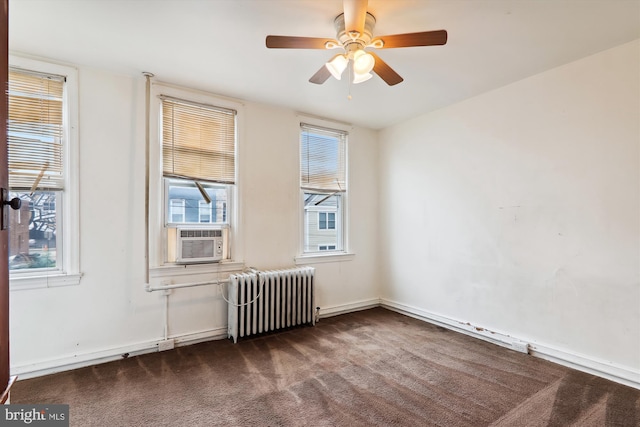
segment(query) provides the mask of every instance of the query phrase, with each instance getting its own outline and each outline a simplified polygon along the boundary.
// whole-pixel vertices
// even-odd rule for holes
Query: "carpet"
[[[70,421],[73,426],[441,426],[640,426],[640,391],[617,383],[501,347],[381,308],[375,308],[320,320],[318,325],[242,340],[237,345],[227,340],[212,341],[17,382],[11,396],[12,403],[65,403],[70,405]]]

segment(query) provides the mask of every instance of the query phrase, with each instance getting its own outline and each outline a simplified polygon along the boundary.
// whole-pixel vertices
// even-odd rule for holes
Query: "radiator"
[[[284,270],[275,270],[236,274],[232,274],[229,279],[228,298],[229,303],[228,318],[228,336],[236,342],[240,338],[295,326],[315,324],[314,309],[314,275],[315,269],[311,267],[301,267]]]

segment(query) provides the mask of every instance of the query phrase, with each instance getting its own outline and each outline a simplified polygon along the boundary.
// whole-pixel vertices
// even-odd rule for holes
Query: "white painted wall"
[[[103,357],[149,350],[163,335],[163,295],[145,292],[144,200],[144,81],[142,76],[118,75],[99,70],[79,67],[80,190],[80,268],[84,276],[78,286],[11,291],[11,371],[25,378],[31,374],[59,369],[74,363],[91,362]],[[239,148],[240,222],[242,239],[238,261],[263,269],[294,266],[299,244],[298,149],[299,118],[294,111],[245,102],[243,107],[242,144]],[[376,244],[377,240],[377,133],[355,127],[350,133],[350,250],[356,255],[349,261],[317,264],[317,304],[325,310],[336,311],[378,300]],[[226,304],[219,295],[217,287],[178,289],[169,297],[169,335],[178,339],[209,339],[226,335]],[[201,273],[172,278],[176,283],[215,279],[218,275]]]
[[[398,303],[417,312],[429,313],[523,339],[534,345],[558,350],[566,356],[621,368],[628,373],[640,374],[640,180],[639,176],[640,102],[640,42],[635,41],[529,78],[438,111],[399,124],[380,132],[380,227],[382,231],[383,301]]]
[[[385,301],[522,338],[532,343],[638,373],[640,365],[639,190],[639,45],[636,41],[384,130],[380,134],[360,127],[350,130],[349,174],[350,248],[355,255],[349,261],[317,263],[317,302],[327,314],[375,304],[381,294]],[[123,353],[149,350],[163,335],[163,296],[144,292],[144,86],[142,76],[125,76],[80,66],[80,211],[81,271],[85,274],[78,286],[11,291],[11,343],[12,371],[23,377]],[[239,162],[241,253],[237,257],[247,265],[262,268],[292,266],[299,249],[298,114],[290,110],[245,101]],[[169,335],[181,340],[222,337],[226,329],[226,306],[215,287],[178,290],[170,296]],[[216,275],[199,273],[177,278],[188,282],[209,279]]]

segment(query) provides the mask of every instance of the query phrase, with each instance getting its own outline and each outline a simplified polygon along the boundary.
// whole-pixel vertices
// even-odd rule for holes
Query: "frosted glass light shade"
[[[370,73],[358,74],[360,73],[354,73],[353,83],[356,84],[361,83],[368,80],[372,77],[372,74]]]
[[[370,72],[373,68],[375,64],[375,60],[373,56],[363,50],[359,50],[354,53],[353,57],[354,61],[353,68],[355,74],[366,74]]]
[[[324,65],[329,70],[333,77],[340,81],[342,74],[346,68],[348,64],[348,59],[343,55],[338,55]]]

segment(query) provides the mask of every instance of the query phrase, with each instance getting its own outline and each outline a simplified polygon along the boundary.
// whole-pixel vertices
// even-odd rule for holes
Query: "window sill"
[[[169,264],[152,268],[150,270],[150,279],[167,278],[182,276],[205,274],[231,273],[240,271],[244,269],[244,262],[234,261],[226,261],[226,262],[202,264]]]
[[[354,259],[355,255],[354,253],[334,253],[332,254],[310,254],[300,255],[295,257],[295,261],[296,265],[313,264],[319,263],[340,262],[350,261]]]
[[[39,275],[35,274],[31,275],[26,274],[22,275],[17,275],[10,276],[10,290],[13,291],[34,289],[58,287],[79,285],[83,273],[68,274],[62,273],[54,273],[56,274],[44,275]]]

